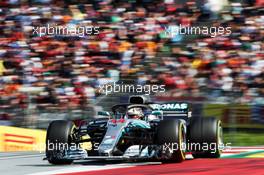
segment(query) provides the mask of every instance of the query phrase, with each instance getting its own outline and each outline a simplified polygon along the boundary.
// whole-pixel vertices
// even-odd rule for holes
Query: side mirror
[[[152,115],[161,116],[163,115],[163,111],[152,111],[151,115],[152,113]]]
[[[110,117],[110,113],[106,111],[100,111],[96,114],[103,116],[105,116]]]
[[[152,111],[150,115],[149,114],[147,120],[150,121],[158,121],[163,120],[163,111],[161,111],[155,110],[157,111]]]

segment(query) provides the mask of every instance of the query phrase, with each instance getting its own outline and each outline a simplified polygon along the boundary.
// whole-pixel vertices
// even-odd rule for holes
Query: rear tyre
[[[186,149],[185,151],[186,143],[186,139],[185,124],[183,121],[179,120],[164,120],[159,123],[157,131],[157,144],[161,146],[161,156],[163,161],[177,162],[181,162],[185,160],[185,155]]]
[[[188,136],[191,147],[192,155],[195,158],[219,158],[221,155],[221,150],[220,148],[223,144],[223,133],[221,123],[221,121],[216,119],[212,117],[208,118],[192,118],[190,122],[189,131],[188,133],[189,137]]]
[[[61,120],[57,120],[52,122],[51,122],[47,130],[46,145],[46,156],[49,163],[57,165],[62,164],[71,164],[74,160],[64,159],[63,158],[66,148],[70,146],[72,140],[71,136],[72,132],[75,127],[75,126],[72,121]]]

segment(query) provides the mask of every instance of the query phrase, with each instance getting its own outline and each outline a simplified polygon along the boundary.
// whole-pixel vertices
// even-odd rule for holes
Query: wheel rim
[[[180,131],[181,129],[179,136],[180,137],[179,140],[179,147],[182,158],[185,159],[185,155],[186,149],[181,149],[184,148],[186,148],[186,143],[185,145],[186,141],[186,137],[184,128],[183,124],[180,124]],[[185,144],[184,147],[183,146],[183,144]]]
[[[218,129],[217,134],[218,132],[217,137],[217,145],[219,153],[223,152],[221,151],[223,150],[219,149],[219,145],[221,148],[223,144],[223,131],[222,126],[220,120],[218,123]]]

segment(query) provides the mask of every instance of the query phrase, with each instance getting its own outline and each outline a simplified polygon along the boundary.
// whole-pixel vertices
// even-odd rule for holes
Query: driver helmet
[[[132,108],[128,110],[127,115],[128,113],[128,118],[131,119],[142,119],[144,115],[143,112],[144,111],[140,108],[134,107],[136,108]]]

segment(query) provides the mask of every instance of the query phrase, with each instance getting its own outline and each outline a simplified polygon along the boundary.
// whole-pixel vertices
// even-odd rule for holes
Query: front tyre
[[[61,120],[57,120],[51,122],[47,130],[46,143],[46,156],[49,163],[57,165],[62,164],[70,164],[74,161],[73,160],[65,159],[63,157],[65,153],[67,147],[69,147],[72,141],[72,133],[75,127],[75,126],[72,121]]]
[[[186,140],[185,123],[181,120],[164,120],[159,123],[157,130],[157,141],[158,145],[160,145],[162,150],[161,155],[162,159],[166,161],[177,162],[181,162],[185,160],[186,144]]]

